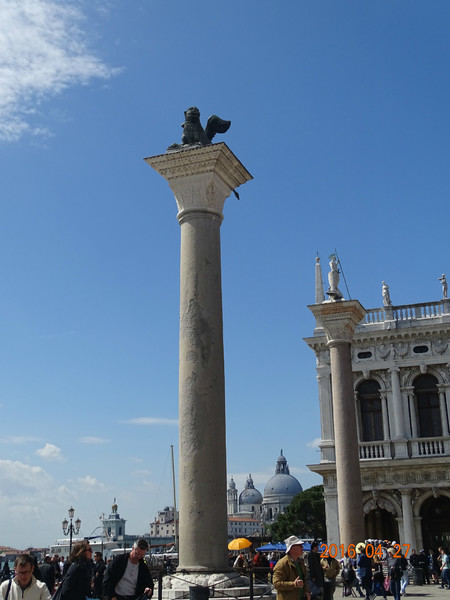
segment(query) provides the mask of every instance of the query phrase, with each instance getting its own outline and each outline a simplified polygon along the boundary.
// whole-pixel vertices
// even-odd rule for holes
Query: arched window
[[[438,380],[432,375],[421,375],[415,379],[414,384],[416,398],[417,414],[419,429],[419,437],[435,437],[442,436],[442,426],[439,403],[439,395],[437,387]]]
[[[380,385],[374,380],[367,380],[359,384],[357,388],[361,418],[361,433],[362,441],[375,441],[384,439],[382,412],[382,405],[379,391]]]

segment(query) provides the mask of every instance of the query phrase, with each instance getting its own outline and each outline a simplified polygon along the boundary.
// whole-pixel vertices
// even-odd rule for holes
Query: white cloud
[[[41,125],[32,124],[36,119],[37,107],[40,102],[62,91],[70,86],[86,84],[93,78],[108,78],[118,73],[120,69],[112,69],[107,66],[89,50],[86,36],[81,28],[83,16],[80,10],[68,0],[61,2],[54,0],[1,0],[0,5],[0,60],[0,139],[6,141],[15,141],[25,134],[38,135],[42,136],[49,132]]]
[[[84,444],[98,445],[102,444],[109,443],[111,440],[103,438],[91,436],[87,436],[85,437],[81,437],[79,441]]]
[[[91,491],[104,491],[106,488],[104,484],[98,481],[94,476],[87,475],[82,478],[78,478],[78,482],[81,488]]]
[[[35,436],[16,436],[10,435],[8,436],[0,437],[0,443],[15,444],[21,444],[41,442],[43,439]]]
[[[48,543],[50,537],[60,532],[60,523],[59,514],[64,515],[65,511],[61,508],[70,506],[75,497],[74,493],[64,485],[57,486],[54,480],[42,467],[34,466],[18,461],[0,459],[0,529],[2,537],[6,544],[22,548],[32,543],[35,536],[39,536],[43,543]],[[53,527],[53,518],[55,522]]]
[[[40,449],[36,450],[36,454],[43,459],[49,461],[63,461],[64,459],[60,448],[52,444],[46,443],[44,447]]]
[[[149,470],[145,469],[137,469],[132,472],[132,475],[138,477],[144,477],[150,475],[151,473]]]
[[[306,446],[317,450],[319,449],[319,445],[321,442],[321,438],[315,438],[315,439],[309,442],[307,442]]]
[[[161,425],[178,426],[179,423],[177,419],[158,418],[152,417],[137,417],[139,418],[130,419],[123,422],[129,424],[142,425]]]

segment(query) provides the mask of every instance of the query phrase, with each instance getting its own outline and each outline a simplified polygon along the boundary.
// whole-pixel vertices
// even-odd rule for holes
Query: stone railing
[[[416,319],[425,319],[440,316],[444,313],[442,300],[435,302],[423,303],[408,305],[392,306],[368,309],[366,314],[360,324],[367,324],[380,323],[388,320],[405,321]]]
[[[431,456],[442,456],[450,454],[450,440],[448,437],[444,438],[438,437],[439,438],[434,437],[430,438],[416,438],[411,440],[412,457]]]
[[[388,459],[392,458],[391,453],[391,447],[390,442],[382,441],[376,441],[372,442],[359,442],[359,456],[361,460],[368,459],[372,460],[377,459]]]

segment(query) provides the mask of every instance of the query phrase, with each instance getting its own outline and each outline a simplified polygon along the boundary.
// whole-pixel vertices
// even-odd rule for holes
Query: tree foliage
[[[296,495],[291,503],[284,513],[279,515],[276,521],[271,525],[272,541],[279,541],[293,535],[317,539],[326,539],[325,504],[323,494],[323,485],[316,485]]]

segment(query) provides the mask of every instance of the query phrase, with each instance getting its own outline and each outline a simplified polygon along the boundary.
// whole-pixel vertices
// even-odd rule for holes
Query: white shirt
[[[128,559],[126,568],[124,574],[117,584],[115,588],[116,594],[123,596],[131,596],[135,595],[136,588],[137,584],[139,567],[139,562],[135,565]]]

